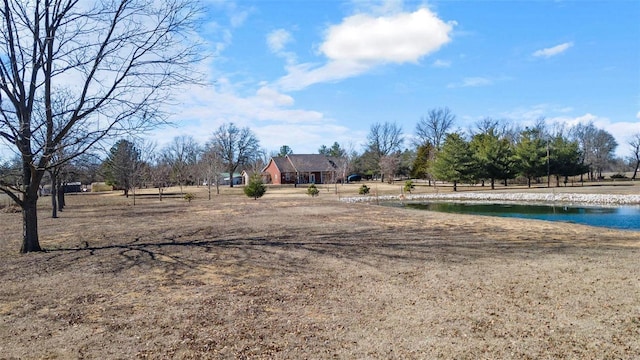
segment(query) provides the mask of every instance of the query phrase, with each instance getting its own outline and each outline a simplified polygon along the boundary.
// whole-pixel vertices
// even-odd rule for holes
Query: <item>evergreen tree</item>
[[[128,197],[129,190],[137,184],[138,177],[140,176],[141,156],[140,152],[132,142],[123,139],[118,141],[111,149],[108,157],[104,165],[104,175],[106,183],[124,191],[124,195]]]
[[[278,157],[284,157],[293,153],[292,149],[287,145],[282,145],[279,150]]]
[[[494,128],[490,128],[485,132],[474,135],[470,143],[474,158],[477,164],[478,178],[490,180],[491,189],[495,189],[495,179],[504,179],[506,185],[508,179],[514,176],[514,168],[513,149],[509,141],[505,138],[500,138],[496,133]]]
[[[457,183],[461,181],[470,180],[474,173],[475,169],[474,161],[469,143],[464,140],[460,134],[454,133],[447,135],[441,150],[438,153],[432,167],[433,173],[437,179],[453,182],[453,190],[457,192]]]
[[[330,147],[325,146],[327,145],[323,145],[318,149],[318,153],[322,155],[339,158],[348,156],[347,155],[347,151],[343,149],[337,141]]]
[[[267,189],[263,183],[261,178],[259,174],[254,174],[251,178],[249,182],[244,188],[244,192],[248,197],[252,197],[255,199],[262,197],[266,193]]]
[[[569,141],[562,136],[556,136],[552,141],[550,145],[549,162],[549,173],[556,176],[556,186],[559,186],[559,178],[564,177],[565,186],[568,181],[568,177],[582,174],[588,172],[588,167],[582,163],[583,156],[580,151],[578,141]]]
[[[310,184],[308,188],[307,189],[307,194],[312,197],[315,197],[319,195],[319,189],[314,185],[316,184]]]
[[[434,155],[434,147],[429,143],[425,143],[417,148],[416,155],[412,166],[411,175],[413,178],[424,179],[430,178],[430,168]]]
[[[516,164],[519,174],[527,178],[528,182],[528,187],[531,187],[531,179],[537,177],[544,175],[546,172],[547,151],[545,143],[541,136],[541,132],[537,129],[529,129],[527,128],[520,133],[519,140],[515,148],[515,154]]]

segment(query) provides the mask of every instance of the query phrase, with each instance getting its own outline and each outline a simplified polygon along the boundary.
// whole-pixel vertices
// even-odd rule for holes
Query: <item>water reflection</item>
[[[497,204],[477,203],[435,202],[426,203],[405,203],[404,206],[408,208],[453,213],[473,214],[505,217],[526,218],[553,221],[562,221],[603,227],[634,230],[640,230],[640,207],[636,206],[606,207],[547,205]]]

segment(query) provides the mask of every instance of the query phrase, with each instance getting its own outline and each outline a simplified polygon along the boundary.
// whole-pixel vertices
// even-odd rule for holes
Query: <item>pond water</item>
[[[640,206],[601,207],[581,206],[543,205],[501,204],[473,203],[445,202],[405,203],[403,206],[408,208],[444,212],[522,218],[568,222],[602,227],[632,230],[640,230]]]

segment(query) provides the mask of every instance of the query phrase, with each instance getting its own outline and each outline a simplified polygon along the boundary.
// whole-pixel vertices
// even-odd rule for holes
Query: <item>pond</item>
[[[447,202],[424,202],[420,203],[406,203],[402,205],[407,208],[453,213],[473,214],[506,217],[510,217],[569,222],[594,226],[630,230],[640,230],[640,206],[599,207],[583,206],[539,205],[475,203]]]

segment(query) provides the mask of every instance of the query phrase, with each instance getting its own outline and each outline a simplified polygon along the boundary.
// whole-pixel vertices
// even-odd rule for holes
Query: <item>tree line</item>
[[[618,145],[613,136],[605,130],[597,128],[593,123],[579,124],[572,127],[548,126],[542,117],[532,126],[523,128],[489,118],[481,120],[472,128],[465,131],[455,127],[455,116],[448,107],[432,109],[418,121],[411,146],[403,147],[405,139],[399,126],[394,123],[375,124],[371,126],[364,150],[361,154],[353,153],[352,170],[384,181],[385,177],[390,180],[397,177],[424,179],[430,182],[438,180],[452,182],[456,190],[458,182],[477,183],[489,181],[493,190],[496,181],[500,181],[507,185],[508,181],[520,177],[524,178],[530,187],[532,181],[546,177],[549,183],[554,176],[556,186],[574,176],[595,180],[602,179],[604,172],[613,170],[621,172],[633,171],[632,179],[636,179],[640,157],[640,133],[635,135],[629,143],[633,150],[627,159],[616,158],[614,152]]]
[[[223,174],[228,177],[228,186],[234,187],[233,175],[239,170],[244,170],[252,174],[259,173],[265,163],[265,150],[261,149],[257,137],[248,127],[241,128],[232,123],[225,123],[216,130],[209,141],[203,145],[198,144],[192,136],[176,136],[167,146],[157,150],[154,144],[142,140],[122,139],[115,143],[101,166],[104,179],[108,184],[124,191],[125,196],[129,196],[129,190],[141,187],[153,187],[158,189],[158,195],[161,200],[165,188],[169,186],[179,186],[182,193],[183,186],[201,184],[208,186],[210,199],[212,187],[219,193],[219,187],[224,179]]]

